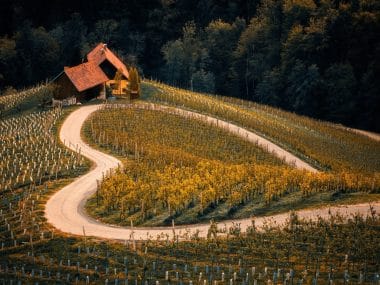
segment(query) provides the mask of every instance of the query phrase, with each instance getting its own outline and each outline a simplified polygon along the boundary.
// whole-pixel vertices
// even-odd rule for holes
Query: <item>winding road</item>
[[[60,132],[60,139],[67,147],[75,151],[80,149],[81,154],[94,162],[94,167],[86,174],[80,177],[51,196],[45,207],[45,216],[48,222],[60,231],[76,235],[83,235],[116,240],[145,240],[162,236],[171,238],[175,234],[185,239],[196,233],[201,237],[206,237],[210,224],[200,224],[170,227],[120,227],[102,223],[88,216],[84,210],[85,201],[96,191],[97,180],[101,180],[104,173],[121,165],[120,160],[92,148],[81,139],[81,127],[89,115],[103,107],[105,105],[88,105],[80,108],[69,115],[62,125]],[[133,108],[141,108],[164,111],[207,122],[218,127],[222,128],[264,148],[275,155],[283,159],[287,163],[299,168],[314,172],[319,171],[280,147],[248,130],[227,122],[205,115],[181,109],[146,103],[133,104]],[[343,215],[358,213],[365,215],[369,214],[369,204],[357,204],[350,206],[336,206],[332,207],[297,211],[299,217],[315,219],[319,216],[326,219],[330,214],[339,213]],[[283,224],[289,216],[289,212],[268,217],[255,217],[255,226],[261,227],[265,221],[271,220],[279,224]],[[251,218],[224,221],[218,224],[218,228],[228,228],[239,223],[243,233],[251,224]],[[373,208],[380,213],[380,203],[374,203]]]

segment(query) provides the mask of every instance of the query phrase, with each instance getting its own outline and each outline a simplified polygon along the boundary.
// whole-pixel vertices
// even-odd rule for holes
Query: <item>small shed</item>
[[[56,100],[65,100],[69,98],[76,98],[76,101],[82,101],[94,98],[105,98],[106,94],[106,86],[110,87],[113,93],[126,93],[129,75],[127,67],[107,46],[106,44],[100,43],[92,51],[87,54],[87,60],[88,61],[73,67],[65,67],[63,71],[53,80],[58,86],[58,90],[53,98]]]

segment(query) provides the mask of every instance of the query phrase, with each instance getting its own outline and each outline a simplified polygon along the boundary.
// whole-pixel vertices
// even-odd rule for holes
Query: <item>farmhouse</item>
[[[112,94],[121,96],[127,94],[127,86],[129,77],[129,73],[126,66],[104,43],[100,43],[91,51],[87,55],[87,61],[74,67],[64,67],[64,69],[53,81],[59,87],[54,97],[54,101],[68,102],[72,104],[78,101],[87,100],[94,98],[106,99],[106,90],[109,90]]]

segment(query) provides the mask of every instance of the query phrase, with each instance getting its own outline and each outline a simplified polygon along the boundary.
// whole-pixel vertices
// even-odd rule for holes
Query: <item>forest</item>
[[[130,66],[137,66],[144,77],[160,80],[172,85],[196,91],[236,97],[270,105],[317,118],[375,131],[380,131],[380,10],[380,2],[376,0],[354,0],[350,1],[332,0],[218,0],[142,0],[138,1],[104,0],[85,1],[59,0],[43,1],[1,0],[0,21],[0,90],[3,95],[13,88],[17,89],[49,80],[59,73],[64,67],[80,63],[88,51],[100,42],[105,42]]]

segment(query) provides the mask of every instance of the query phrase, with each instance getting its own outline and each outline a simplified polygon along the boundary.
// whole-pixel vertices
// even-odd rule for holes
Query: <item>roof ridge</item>
[[[88,89],[110,80],[104,72],[100,66],[105,60],[106,60],[116,68],[116,70],[121,70],[124,77],[128,79],[129,77],[129,73],[127,68],[125,64],[108,48],[107,44],[101,42],[92,50],[87,54],[87,61],[75,66],[69,67],[65,66],[63,71],[68,77],[78,91],[81,92]],[[100,52],[103,50],[105,52]]]

